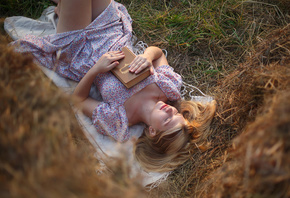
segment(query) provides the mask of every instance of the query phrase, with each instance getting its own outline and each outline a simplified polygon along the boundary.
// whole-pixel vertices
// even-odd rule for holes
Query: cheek
[[[158,120],[159,124],[162,120],[163,122],[168,116],[163,112],[159,112],[160,113],[156,116],[156,120]]]
[[[152,122],[155,126],[157,124],[160,123],[160,116],[154,116]]]
[[[153,124],[155,128],[160,126],[161,124],[164,119],[163,117],[165,116],[159,113],[158,115],[157,113],[153,115],[152,118],[152,126]]]

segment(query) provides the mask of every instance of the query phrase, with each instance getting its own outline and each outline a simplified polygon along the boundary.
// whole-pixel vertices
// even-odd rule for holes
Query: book
[[[119,65],[117,66],[113,69],[111,71],[127,88],[131,88],[132,87],[146,78],[150,75],[150,68],[147,68],[140,72],[141,73],[136,74],[129,71],[129,67],[132,61],[135,59],[136,55],[130,50],[126,47],[123,47],[122,50],[124,52],[125,56],[123,59],[119,60]]]

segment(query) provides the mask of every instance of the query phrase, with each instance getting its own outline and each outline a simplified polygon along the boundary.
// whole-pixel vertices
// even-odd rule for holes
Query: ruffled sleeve
[[[180,92],[182,83],[182,79],[180,75],[175,72],[174,72],[173,68],[168,65],[164,65],[156,68],[155,70],[157,74],[156,75],[158,80],[156,82],[157,84],[167,97],[169,100],[173,101],[181,99],[181,95]]]
[[[92,117],[92,121],[98,132],[103,134],[109,136],[113,137],[116,141],[122,142],[127,141],[130,137],[128,126],[128,120],[127,118],[125,109],[123,105],[119,106],[115,105],[116,104],[103,102],[94,110]]]

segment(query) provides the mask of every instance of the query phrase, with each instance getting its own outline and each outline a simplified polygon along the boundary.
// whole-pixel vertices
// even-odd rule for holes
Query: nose
[[[173,112],[173,107],[169,106],[166,108],[166,112],[170,114],[174,113]]]

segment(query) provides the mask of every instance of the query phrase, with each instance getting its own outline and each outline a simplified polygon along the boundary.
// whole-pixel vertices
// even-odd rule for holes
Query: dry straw
[[[206,153],[197,153],[185,164],[176,170],[171,176],[168,181],[152,192],[152,196],[165,197],[288,197],[290,192],[289,146],[290,138],[289,134],[290,130],[289,92],[290,82],[290,25],[271,33],[256,46],[254,54],[250,57],[227,77],[212,91],[217,99],[218,107],[211,133],[206,135],[212,146]]]
[[[94,151],[85,138],[76,120],[69,104],[69,98],[65,95],[47,79],[38,67],[33,63],[32,58],[28,55],[22,55],[14,53],[13,49],[3,44],[4,39],[1,38],[0,51],[0,60],[1,64],[0,73],[0,173],[0,197],[120,197],[142,197],[144,193],[140,185],[136,180],[128,178],[127,170],[129,167],[120,160],[114,160],[106,174],[98,175],[96,171],[98,170],[99,163],[94,156]]]
[[[271,33],[257,45],[252,56],[226,77],[211,91],[217,100],[218,107],[211,131],[203,137],[211,141],[211,147],[207,152],[194,154],[190,160],[173,172],[166,182],[150,192],[150,197],[289,197],[289,180],[290,176],[289,163],[289,131],[290,115],[289,108],[290,62],[290,25]],[[98,176],[97,172],[99,163],[94,156],[94,152],[79,127],[70,106],[68,97],[54,87],[33,62],[30,56],[17,54],[4,44],[0,44],[0,51],[0,161],[0,197],[145,197],[145,193],[138,183],[138,178],[129,179],[127,174],[130,167],[121,160],[113,160],[107,172]]]

